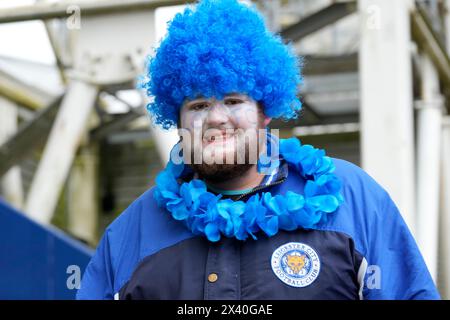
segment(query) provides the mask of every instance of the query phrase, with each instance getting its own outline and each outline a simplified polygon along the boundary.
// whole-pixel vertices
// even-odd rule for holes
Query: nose
[[[224,106],[223,102],[215,100],[210,108],[209,107],[207,118],[206,120],[209,126],[219,126],[226,123],[227,122],[229,117],[228,113],[228,109]]]

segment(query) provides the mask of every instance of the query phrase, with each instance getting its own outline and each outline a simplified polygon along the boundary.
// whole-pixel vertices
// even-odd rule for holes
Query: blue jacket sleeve
[[[114,298],[113,289],[113,273],[111,263],[110,246],[109,244],[108,229],[103,236],[99,244],[93,257],[87,267],[84,273],[81,284],[80,289],[78,290],[76,298],[79,300],[95,300],[112,299]]]
[[[420,299],[440,299],[439,295],[418,247],[412,235],[395,204],[385,189],[380,185],[368,174],[360,168],[346,161],[334,159],[336,166],[336,173],[343,182],[343,194],[345,201],[339,210],[322,229],[326,229],[344,232],[352,237],[355,241],[355,249],[362,257],[362,263],[355,266],[360,287],[360,297],[364,299],[393,299],[397,300]]]
[[[383,197],[377,214],[377,219],[371,225],[371,238],[367,253],[368,267],[365,276],[365,283],[363,293],[365,299],[393,299],[397,300],[416,299],[440,299],[439,294],[431,277],[423,258],[413,237],[396,206],[387,193],[383,189]]]

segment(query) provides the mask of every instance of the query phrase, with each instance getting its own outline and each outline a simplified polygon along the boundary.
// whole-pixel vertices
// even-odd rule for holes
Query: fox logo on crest
[[[288,255],[287,258],[287,264],[292,271],[296,274],[298,274],[303,268],[305,264],[305,260],[306,256],[304,255]]]

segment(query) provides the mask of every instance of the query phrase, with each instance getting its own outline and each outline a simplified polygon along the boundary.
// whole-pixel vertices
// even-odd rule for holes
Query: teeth
[[[233,136],[233,134],[229,134],[223,133],[221,134],[209,135],[205,137],[205,140],[209,142],[216,141],[224,140],[229,138]]]
[[[209,142],[216,141],[224,139],[224,136],[212,136],[209,138]]]

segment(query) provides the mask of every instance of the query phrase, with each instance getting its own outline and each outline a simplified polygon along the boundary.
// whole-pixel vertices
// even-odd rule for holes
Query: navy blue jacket
[[[397,208],[385,190],[360,168],[343,160],[333,159],[336,166],[335,174],[342,180],[344,202],[337,211],[330,215],[328,221],[320,224],[313,230],[281,231],[271,238],[258,233],[258,240],[250,239],[243,241],[223,237],[218,243],[212,243],[201,237],[193,235],[182,223],[173,219],[168,212],[157,207],[152,195],[153,188],[146,192],[129,206],[107,229],[83,277],[81,287],[77,295],[78,299],[415,299],[440,299],[437,291],[415,242]],[[302,194],[305,180],[292,168],[283,183],[269,186],[260,191],[283,194],[290,190]]]

